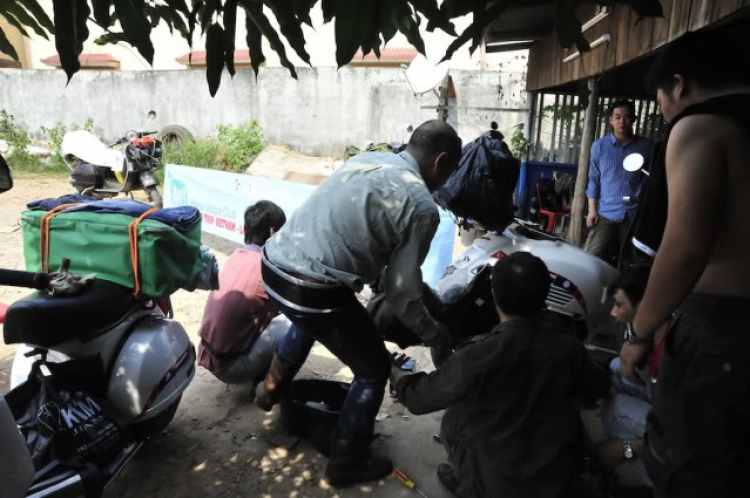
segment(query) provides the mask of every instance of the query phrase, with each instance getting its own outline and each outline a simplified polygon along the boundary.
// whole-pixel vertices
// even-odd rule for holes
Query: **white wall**
[[[436,110],[420,109],[426,105],[436,105],[437,99],[432,93],[415,98],[394,68],[299,68],[299,80],[292,79],[284,68],[262,68],[257,81],[251,69],[240,70],[232,80],[226,72],[216,98],[210,98],[204,72],[198,71],[85,71],[75,75],[68,86],[63,72],[11,69],[0,71],[0,108],[14,115],[18,123],[32,133],[59,123],[82,123],[92,117],[100,134],[107,139],[123,135],[127,129],[137,128],[150,108],[157,112],[156,128],[169,124],[184,125],[200,138],[214,134],[217,124],[239,124],[258,119],[269,142],[287,144],[293,149],[307,154],[340,156],[347,145],[362,146],[368,139],[376,142],[402,139],[406,123],[417,124],[437,117]],[[471,140],[488,129],[491,121],[497,121],[502,132],[510,135],[514,125],[526,118],[523,113],[504,110],[508,108],[525,109],[525,74],[512,72],[455,70],[451,72],[458,96],[450,120],[464,140]]]

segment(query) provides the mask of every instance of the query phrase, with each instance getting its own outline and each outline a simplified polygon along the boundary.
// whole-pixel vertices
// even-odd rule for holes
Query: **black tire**
[[[139,437],[147,437],[155,435],[161,432],[170,424],[174,417],[181,401],[181,395],[177,400],[164,411],[152,419],[133,425],[132,430],[135,435]]]
[[[147,187],[146,191],[149,198],[152,204],[159,209],[163,208],[163,200],[161,195],[156,184],[155,186]]]
[[[194,137],[188,129],[179,125],[168,125],[159,130],[158,134],[161,141],[165,143],[188,141],[193,141]]]

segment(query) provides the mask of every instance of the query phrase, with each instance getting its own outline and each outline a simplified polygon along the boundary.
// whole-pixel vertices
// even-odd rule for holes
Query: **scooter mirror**
[[[148,114],[148,118],[151,120],[155,119],[156,115],[155,111],[151,110]]]
[[[643,156],[639,153],[633,153],[624,158],[623,165],[624,169],[630,172],[634,172],[640,170],[643,166],[645,160]]]

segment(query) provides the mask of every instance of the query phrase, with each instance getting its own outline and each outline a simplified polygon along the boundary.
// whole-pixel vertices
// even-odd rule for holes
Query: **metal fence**
[[[576,164],[579,158],[585,109],[580,107],[578,96],[564,93],[538,93],[534,102],[533,119],[530,136],[531,146],[529,150],[529,160],[538,161]],[[662,135],[665,125],[661,113],[655,100],[631,100],[635,103],[637,120],[635,126],[635,134],[654,140]],[[600,97],[597,107],[597,125],[595,140],[611,132],[608,113],[610,105],[616,101],[628,97]]]

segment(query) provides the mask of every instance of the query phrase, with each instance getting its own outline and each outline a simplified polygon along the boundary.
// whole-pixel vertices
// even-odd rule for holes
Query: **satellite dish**
[[[645,160],[643,156],[639,153],[633,153],[624,158],[623,165],[624,169],[630,172],[634,172],[640,170],[643,166]]]
[[[413,60],[409,66],[404,69],[403,74],[412,91],[416,95],[421,95],[435,90],[445,79],[449,72],[449,61],[444,61],[436,65],[431,64],[424,55],[418,54]]]

